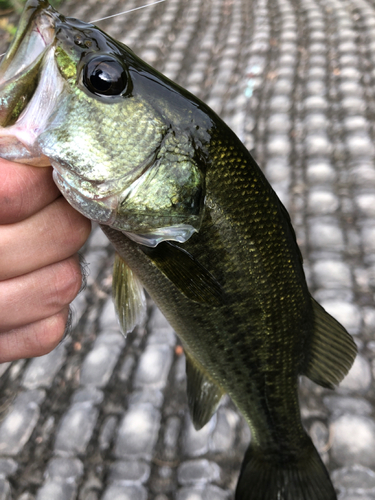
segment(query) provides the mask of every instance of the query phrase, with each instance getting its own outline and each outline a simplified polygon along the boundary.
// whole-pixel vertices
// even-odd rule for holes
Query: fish
[[[140,59],[131,49],[110,37],[94,25],[61,15],[44,0],[28,0],[14,39],[0,66],[0,157],[30,165],[53,165],[53,179],[68,202],[85,216],[98,223],[116,250],[113,278],[113,298],[123,332],[129,332],[142,319],[146,290],[180,337],[186,357],[188,407],[196,430],[202,428],[215,412],[224,393],[229,395],[251,428],[251,440],[242,465],[235,494],[235,500],[333,500],[337,497],[328,473],[301,421],[298,397],[298,382],[301,374],[326,388],[334,388],[347,375],[358,351],[350,334],[312,298],[306,282],[301,254],[288,213],[250,153],[234,133],[207,105]]]

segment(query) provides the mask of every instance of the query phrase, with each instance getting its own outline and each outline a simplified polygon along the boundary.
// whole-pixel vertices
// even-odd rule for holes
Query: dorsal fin
[[[112,289],[115,308],[122,330],[125,335],[133,330],[136,325],[140,324],[144,320],[146,313],[146,300],[142,284],[137,277],[123,259],[116,253],[113,270],[113,278]]]
[[[346,375],[354,362],[357,352],[357,348],[355,343],[351,336],[339,322],[326,312],[322,306],[312,299],[315,320],[315,327],[310,346],[310,351],[305,368],[303,373],[316,383],[324,387],[331,388],[339,384]]]
[[[193,424],[196,430],[201,429],[210,419],[215,412],[222,396],[224,392],[212,379],[208,374],[194,358],[185,352],[186,358],[187,390],[189,409]]]
[[[142,246],[142,250],[155,264],[172,283],[187,297],[196,302],[216,306],[222,305],[223,301],[223,294],[221,286],[211,273],[197,260],[189,253],[176,245],[169,242],[164,242],[153,248]]]

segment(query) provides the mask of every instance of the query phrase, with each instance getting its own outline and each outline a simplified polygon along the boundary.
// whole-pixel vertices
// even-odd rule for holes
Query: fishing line
[[[89,22],[92,23],[93,23],[97,22],[111,18],[125,14],[138,10],[166,1],[164,0],[157,0],[155,2],[138,7],[125,11],[112,15],[98,19]]]
[[[166,1],[164,0],[157,0],[157,1],[138,7],[125,11],[112,15],[108,16],[98,19],[91,21],[90,22],[90,23],[94,23],[111,18],[115,17],[132,12],[160,3]],[[4,54],[0,54],[0,58],[4,56],[7,53],[2,53]]]

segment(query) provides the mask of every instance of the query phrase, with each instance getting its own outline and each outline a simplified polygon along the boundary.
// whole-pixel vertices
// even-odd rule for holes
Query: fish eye
[[[106,55],[100,55],[88,61],[83,70],[83,83],[88,90],[96,95],[103,96],[118,96],[124,94],[128,86],[128,77],[127,73],[121,64],[116,58]]]

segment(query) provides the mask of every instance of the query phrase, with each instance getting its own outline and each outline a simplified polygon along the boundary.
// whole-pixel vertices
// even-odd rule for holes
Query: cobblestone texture
[[[375,6],[370,0],[167,0],[163,3],[99,23],[100,27],[128,45],[151,64],[207,102],[229,124],[254,155],[289,210],[305,260],[306,273],[313,295],[354,334],[360,353],[352,371],[336,392],[323,389],[304,378],[301,382],[301,409],[304,422],[328,467],[341,500],[375,500],[375,306],[374,302],[375,276]],[[243,455],[250,438],[250,430],[227,397],[216,414],[204,429],[196,433],[187,414],[183,352],[171,328],[152,303],[148,303],[148,320],[125,338],[121,335],[110,298],[112,251],[100,230],[95,228],[83,251],[89,272],[87,288],[74,301],[73,333],[53,353],[38,359],[0,365],[2,419],[0,423],[0,500],[231,500]],[[67,3],[61,11],[88,21],[140,6],[143,0],[90,0]]]

